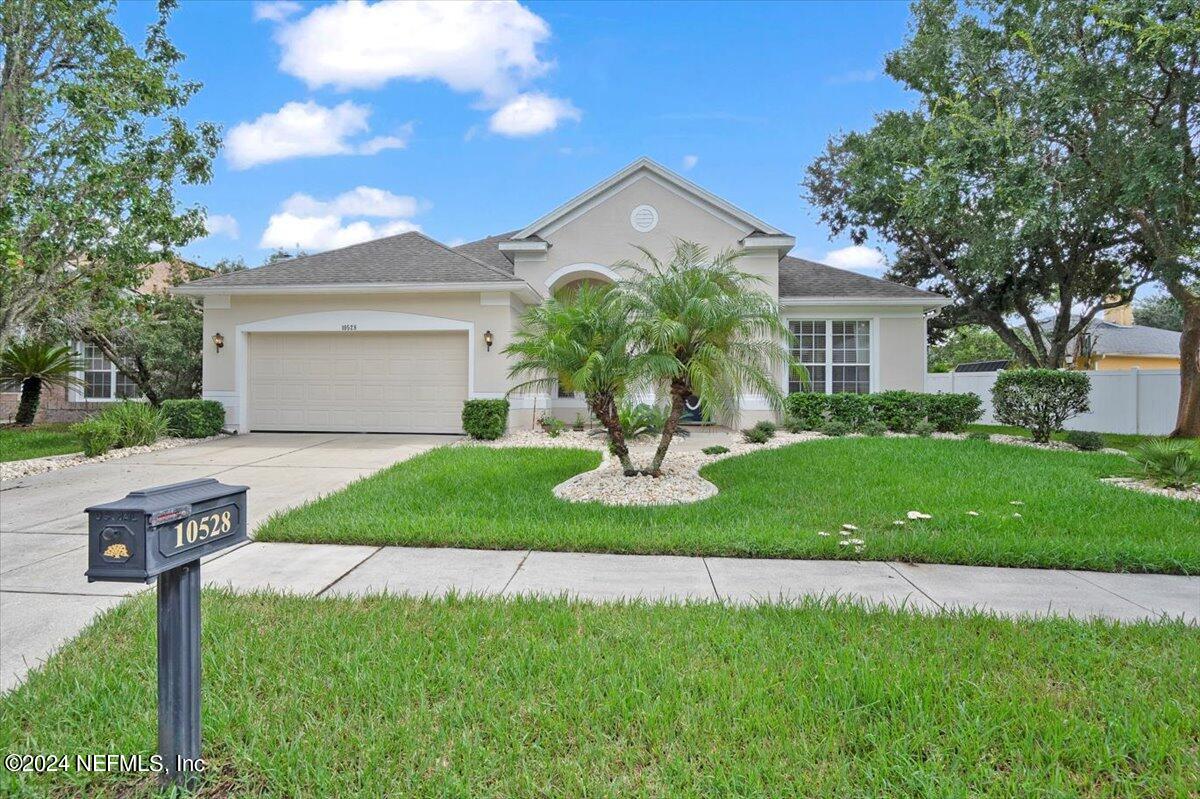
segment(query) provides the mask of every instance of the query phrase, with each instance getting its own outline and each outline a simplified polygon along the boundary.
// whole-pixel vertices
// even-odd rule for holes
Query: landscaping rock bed
[[[1004,434],[994,434],[989,438],[992,442],[1054,451],[1079,452],[1083,451],[1072,445],[1061,441],[1053,441],[1046,443],[1035,442],[1028,438]],[[1105,454],[1126,455],[1125,451],[1113,448],[1103,448],[1095,451]]]
[[[1102,481],[1124,488],[1167,497],[1180,500],[1200,502],[1200,485],[1185,490],[1159,487],[1149,480],[1126,477],[1102,478]]]
[[[73,453],[0,463],[0,480],[7,481],[79,465],[120,459],[136,455],[171,449],[221,438],[224,434],[205,438],[164,438],[150,445],[114,449],[100,456],[88,457],[80,453]]]

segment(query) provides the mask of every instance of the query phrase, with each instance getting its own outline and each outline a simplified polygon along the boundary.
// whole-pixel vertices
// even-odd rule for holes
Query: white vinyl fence
[[[1086,371],[1091,381],[1090,412],[1073,418],[1066,423],[1068,429],[1088,430],[1105,433],[1164,435],[1174,430],[1180,391],[1180,372],[1176,370],[1145,370],[1134,368],[1127,371]],[[998,424],[992,413],[991,389],[999,373],[956,373],[926,374],[926,392],[931,393],[976,393],[983,401],[984,415],[979,422],[986,424]]]

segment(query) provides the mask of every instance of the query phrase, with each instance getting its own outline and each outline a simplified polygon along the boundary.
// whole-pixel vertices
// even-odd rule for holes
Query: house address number
[[[352,332],[357,330],[357,324],[343,324],[340,329],[344,332]]]

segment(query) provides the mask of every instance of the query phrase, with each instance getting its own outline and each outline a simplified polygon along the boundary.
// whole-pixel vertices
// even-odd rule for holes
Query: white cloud
[[[344,154],[372,155],[386,149],[405,147],[412,125],[403,126],[399,135],[378,137],[358,143],[348,140],[369,130],[370,107],[347,101],[330,108],[311,101],[303,103],[293,101],[285,104],[278,112],[263,114],[253,121],[238,124],[231,129],[226,140],[227,156],[235,170],[292,158]]]
[[[579,121],[582,113],[567,100],[556,98],[540,93],[527,93],[518,95],[501,106],[489,119],[489,128],[492,132],[511,137],[519,137],[532,136],[555,129],[562,120]]]
[[[884,269],[886,265],[886,260],[882,252],[874,248],[860,245],[852,245],[828,252],[822,259],[824,263],[843,269],[866,271],[878,271]]]
[[[207,232],[207,236],[223,235],[235,240],[239,238],[240,234],[240,230],[238,222],[232,215],[224,214],[207,214],[205,218],[205,225]]]
[[[412,217],[422,209],[422,203],[412,196],[394,194],[386,190],[360,185],[327,201],[320,201],[307,194],[297,193],[286,199],[281,206],[282,211],[302,216],[334,215],[339,216],[364,216],[388,218]]]
[[[299,2],[294,2],[290,0],[271,0],[262,2],[256,2],[252,4],[254,21],[265,20],[275,22],[281,22],[301,10],[302,6]]]
[[[689,171],[695,167],[699,161],[699,157],[695,155],[689,154],[682,157],[682,167],[684,171]]]
[[[371,4],[353,1],[317,7],[301,18],[281,24],[275,36],[282,49],[280,69],[306,82],[310,87],[377,88],[394,79],[440,81],[459,92],[479,92],[488,97],[501,98],[514,92],[526,81],[545,72],[552,65],[537,54],[537,47],[551,35],[548,23],[516,2],[382,2]]]
[[[321,200],[304,193],[295,193],[281,203],[279,211],[271,216],[259,242],[261,248],[298,248],[316,252],[422,229],[410,218],[429,206],[412,196],[395,194],[379,188],[360,186],[327,200]],[[372,217],[388,221],[373,223],[361,217]]]
[[[879,75],[879,71],[872,69],[862,69],[858,70],[852,70],[834,75],[830,76],[826,79],[826,83],[830,85],[843,85],[857,83],[865,83],[874,81]]]

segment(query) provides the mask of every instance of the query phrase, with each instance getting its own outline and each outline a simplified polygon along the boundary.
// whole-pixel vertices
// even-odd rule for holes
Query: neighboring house
[[[1103,318],[1093,319],[1084,332],[1070,344],[1069,366],[1075,370],[1125,370],[1135,367],[1146,369],[1180,369],[1180,332],[1134,324],[1132,307],[1127,304],[1103,311]]]
[[[81,384],[71,388],[53,387],[43,388],[36,422],[66,422],[77,421],[102,408],[106,403],[140,396],[136,384],[117,370],[114,364],[93,345],[82,342],[74,342],[73,347],[82,360],[83,369],[78,375]],[[182,263],[163,261],[150,264],[147,276],[137,291],[142,294],[164,291],[184,276]],[[15,415],[20,397],[20,385],[5,385],[0,388],[0,418],[10,422]]]
[[[675,238],[696,241],[715,251],[731,247],[744,252],[739,268],[758,275],[796,336],[796,358],[806,364],[816,391],[923,390],[925,372],[926,316],[948,302],[939,295],[788,256],[794,238],[646,158],[639,160],[520,230],[451,248],[414,232],[186,284],[173,291],[205,298],[204,396],[225,403],[228,425],[238,430],[460,432],[462,402],[469,398],[503,397],[511,387],[509,358],[504,354],[525,308],[581,281],[616,281],[615,262],[640,257],[636,244],[666,258]],[[510,424],[525,427],[546,410],[569,420],[584,409],[583,399],[554,393],[513,395]],[[741,424],[770,415],[765,398],[747,396],[741,402]],[[805,388],[780,371],[780,388],[788,392]]]

